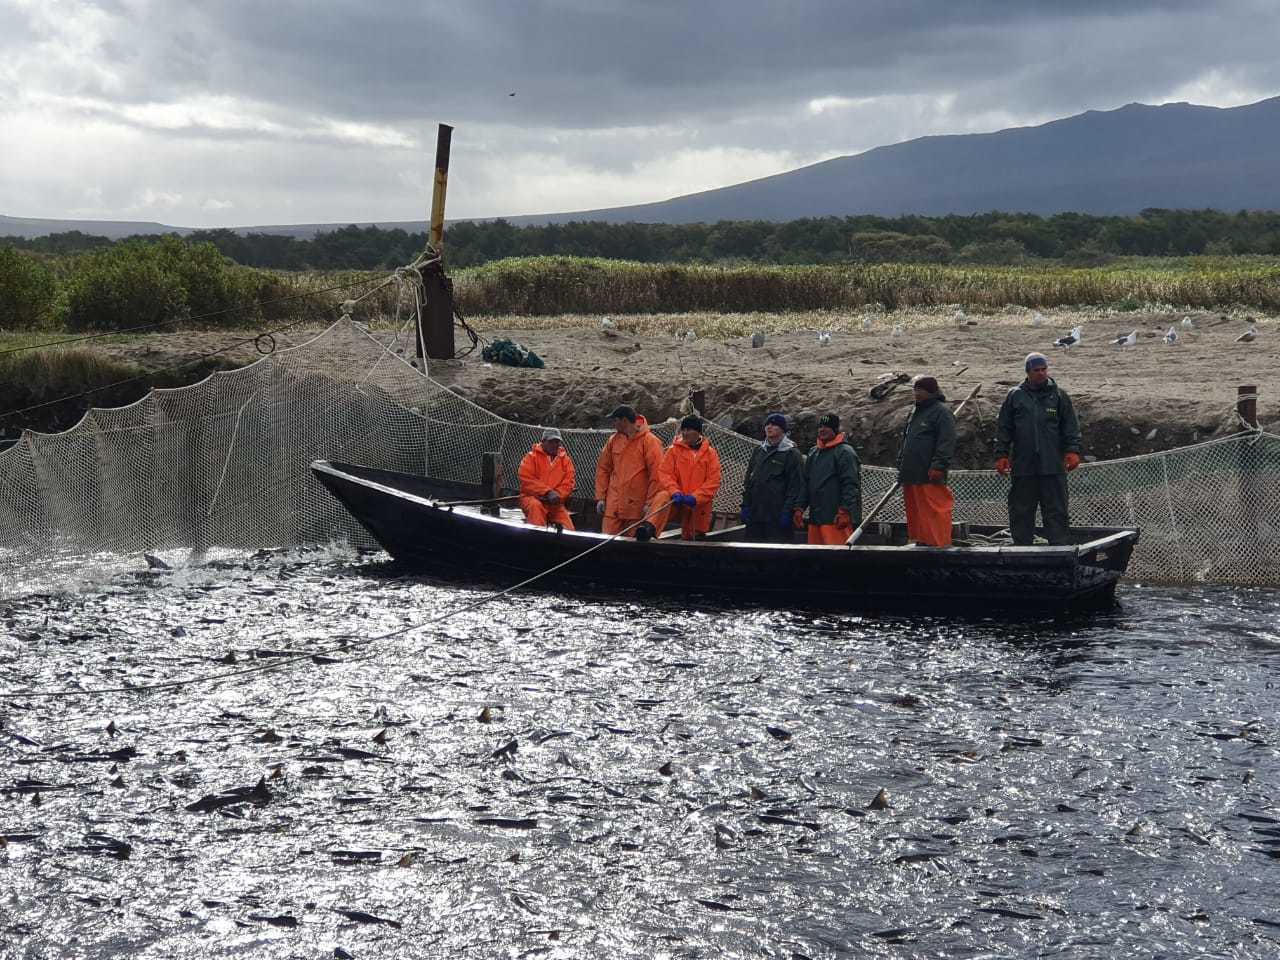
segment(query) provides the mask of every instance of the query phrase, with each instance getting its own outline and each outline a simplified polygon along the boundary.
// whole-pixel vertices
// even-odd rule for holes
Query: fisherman
[[[523,458],[518,469],[520,497],[519,501],[527,523],[537,526],[556,524],[568,530],[576,529],[564,503],[574,490],[576,474],[575,467],[563,443],[560,431],[553,428],[545,428],[541,438]]]
[[[647,517],[660,494],[659,470],[663,455],[662,443],[650,430],[647,420],[628,405],[619,405],[609,416],[616,433],[605,443],[597,464],[595,486],[597,512],[603,516],[602,532],[612,535],[622,532]],[[633,527],[627,534],[633,536],[637,533]]]
[[[921,375],[913,383],[914,405],[905,424],[902,443],[897,460],[899,482],[903,488],[909,540],[920,545],[946,547],[951,545],[954,498],[947,482],[947,474],[955,447],[954,417],[935,377]]]
[[[654,519],[655,528],[660,532],[672,516],[680,522],[682,540],[703,539],[710,529],[712,520],[712,503],[721,485],[721,462],[717,451],[703,435],[704,424],[700,416],[690,415],[681,420],[679,433],[663,457],[659,475],[663,494],[669,499],[670,507]]]
[[[798,529],[805,529],[804,511],[807,506],[809,514],[807,539],[810,544],[843,545],[861,518],[860,461],[854,449],[839,429],[839,416],[828,412],[818,419],[817,444],[806,457],[804,473],[805,484],[802,502],[793,509],[793,524]]]
[[[1068,543],[1069,518],[1066,474],[1080,465],[1081,438],[1078,420],[1071,400],[1049,375],[1047,357],[1034,351],[1025,358],[1026,380],[1010,391],[1002,404],[997,421],[996,471],[1003,476],[1012,475],[1012,484],[1008,495],[1009,527],[1014,544],[1029,545],[1033,542],[1037,504],[1040,509],[1047,538],[1052,545]]]
[[[804,499],[804,457],[793,442],[786,436],[787,420],[783,413],[768,413],[764,423],[765,439],[752,452],[745,476],[740,517],[752,542],[790,543],[793,538],[793,511]]]

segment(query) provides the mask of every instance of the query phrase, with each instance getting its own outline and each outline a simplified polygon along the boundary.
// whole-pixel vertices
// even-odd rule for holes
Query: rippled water
[[[522,592],[460,614],[430,629],[364,642],[481,597],[485,590],[414,579],[380,558],[316,551],[112,578],[79,594],[29,595],[0,607],[0,692],[117,688],[279,664],[285,651],[326,649],[327,655],[209,685],[82,697],[0,699],[0,956],[33,957],[387,956],[566,957],[1196,957],[1280,956],[1280,818],[1275,703],[1280,670],[1280,593],[1126,587],[1116,612],[1084,619],[1018,623],[727,608],[692,592],[686,602]]]

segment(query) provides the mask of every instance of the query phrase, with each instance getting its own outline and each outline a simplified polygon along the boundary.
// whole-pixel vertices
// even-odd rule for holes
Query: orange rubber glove
[[[794,508],[792,515],[792,523],[796,530],[805,530],[804,511],[802,508]]]
[[[835,525],[838,529],[845,530],[852,530],[853,528],[851,517],[847,509],[842,507],[837,510]]]
[[[945,471],[931,467],[928,471],[928,479],[930,483],[940,484],[945,482]]]
[[[996,460],[995,469],[1000,475],[1005,476],[1009,475],[1011,468],[1009,457],[1001,457]]]
[[[1068,472],[1073,471],[1081,464],[1081,458],[1079,454],[1074,452],[1067,452],[1064,456],[1063,460],[1065,468]]]

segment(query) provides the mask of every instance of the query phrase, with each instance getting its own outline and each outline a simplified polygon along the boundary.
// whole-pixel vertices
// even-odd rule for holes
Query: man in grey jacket
[[[1051,544],[1068,543],[1069,512],[1066,473],[1078,468],[1081,457],[1081,438],[1078,420],[1070,398],[1048,374],[1048,359],[1041,353],[1030,353],[1025,360],[1026,380],[1010,391],[1003,403],[998,418],[995,470],[1004,476],[1011,476],[1012,482],[1008,497],[1010,533],[1015,544],[1029,545],[1033,542],[1036,510],[1039,505],[1046,535]]]

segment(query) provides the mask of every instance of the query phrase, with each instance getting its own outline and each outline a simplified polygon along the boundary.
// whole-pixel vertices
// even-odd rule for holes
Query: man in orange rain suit
[[[659,469],[663,454],[661,441],[651,433],[646,419],[629,406],[621,405],[609,415],[616,433],[605,443],[597,464],[595,487],[597,511],[603,515],[602,531],[610,535],[619,533],[647,516],[660,494]],[[631,529],[627,535],[634,536],[637,530]]]
[[[898,457],[898,481],[902,486],[906,509],[908,539],[918,545],[947,547],[951,545],[954,498],[946,480],[956,441],[954,418],[934,376],[920,376],[913,383],[914,404],[904,428],[902,444]]]
[[[807,456],[804,467],[804,502],[798,505],[793,512],[794,527],[801,530],[805,529],[804,511],[807,506],[809,512],[808,543],[818,545],[843,545],[861,518],[860,463],[856,453],[839,428],[839,416],[828,412],[818,419],[817,443]]]
[[[702,539],[710,529],[712,520],[712,502],[721,485],[721,463],[717,450],[704,438],[702,418],[687,415],[680,423],[680,432],[663,457],[660,472],[661,489],[670,502],[670,508],[654,519],[655,528],[661,532],[670,516],[681,523],[681,533],[684,540]]]
[[[574,489],[576,474],[574,465],[563,445],[560,432],[552,427],[543,431],[542,438],[523,458],[519,467],[520,495],[519,501],[527,523],[538,526],[557,524],[568,530],[575,530],[570,514],[564,504]]]

